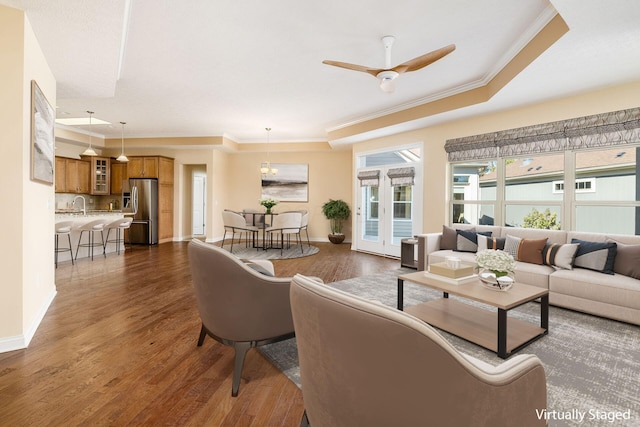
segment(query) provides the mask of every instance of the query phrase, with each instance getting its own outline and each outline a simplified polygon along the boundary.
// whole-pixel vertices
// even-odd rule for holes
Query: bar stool
[[[54,228],[55,232],[55,266],[57,269],[58,263],[58,253],[63,252],[69,251],[71,254],[71,260],[74,265],[74,258],[70,236],[71,229],[75,223],[72,221],[62,221],[57,223],[56,223]],[[63,248],[59,246],[59,237],[62,235],[66,235],[68,238],[68,248]]]
[[[118,256],[120,253],[120,245],[124,238],[124,231],[130,228],[133,218],[131,217],[123,217],[125,218],[120,218],[107,224],[105,228],[107,231],[106,239],[104,243],[103,254],[106,254],[106,248],[109,243],[115,243]],[[116,237],[117,238],[109,240],[110,232],[115,229]]]
[[[100,246],[104,248],[104,235],[103,233],[104,227],[108,220],[102,219],[98,219],[82,225],[76,228],[76,230],[80,231],[80,234],[76,251],[75,258],[76,260],[78,255],[80,246],[87,247],[92,260],[93,258],[94,247]],[[86,231],[89,236],[89,243],[81,243],[83,235]],[[101,242],[95,242],[95,232],[100,232]],[[104,250],[103,253],[104,256]]]

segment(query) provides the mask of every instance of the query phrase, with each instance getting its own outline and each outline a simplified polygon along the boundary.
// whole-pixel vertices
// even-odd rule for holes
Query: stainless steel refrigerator
[[[131,243],[138,244],[158,244],[158,183],[156,179],[136,179],[130,178],[129,183],[131,212],[134,218],[129,231]]]

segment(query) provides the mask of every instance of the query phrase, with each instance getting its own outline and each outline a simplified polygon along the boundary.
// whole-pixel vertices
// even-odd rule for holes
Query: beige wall
[[[31,28],[22,11],[0,6],[0,91],[3,95],[3,101],[0,105],[0,122],[5,140],[0,145],[0,154],[5,161],[0,173],[0,197],[6,203],[0,213],[0,222],[5,225],[3,232],[4,251],[0,261],[3,278],[0,282],[0,351],[26,347],[56,293],[53,253],[54,195],[53,186],[35,182],[30,180],[31,144],[31,79],[36,81],[52,106],[56,103],[55,80],[46,62]]]
[[[445,142],[449,139],[543,123],[636,107],[640,104],[640,81],[601,90],[492,114],[460,120],[388,137],[372,140],[354,145],[353,150],[355,156],[362,152],[370,151],[386,147],[392,147],[419,141],[424,142],[424,187],[423,232],[440,231],[443,223],[448,223],[448,204],[447,159],[444,149]]]
[[[342,199],[352,206],[352,168],[351,153],[347,151],[337,151],[331,152],[321,151],[319,152],[292,152],[288,153],[278,152],[270,154],[270,162],[275,163],[303,163],[308,164],[309,177],[308,182],[308,202],[296,202],[280,203],[274,208],[274,212],[289,210],[306,209],[309,213],[309,224],[308,228],[310,239],[327,241],[327,237],[330,232],[329,221],[322,215],[321,206],[330,199]],[[235,153],[229,155],[228,182],[227,191],[229,195],[228,205],[219,207],[237,210],[245,208],[261,208],[258,202],[261,197],[261,183],[260,164],[266,160],[264,153]],[[344,231],[347,239],[351,239],[351,230],[349,226]]]

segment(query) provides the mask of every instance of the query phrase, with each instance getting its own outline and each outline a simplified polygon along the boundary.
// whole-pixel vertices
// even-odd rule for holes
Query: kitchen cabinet
[[[174,160],[166,157],[158,157],[158,181],[159,195],[158,199],[159,203],[159,223],[158,236],[160,242],[173,239],[173,223],[174,181]]]
[[[66,163],[65,167],[66,173],[66,188],[65,192],[69,193],[88,194],[90,193],[90,173],[91,165],[89,161],[70,159],[65,159]]]
[[[66,193],[66,159],[61,157],[55,157],[55,193]]]
[[[95,195],[110,195],[110,159],[108,158],[94,156],[90,158],[91,171],[90,175],[91,187],[90,194]]]
[[[118,195],[122,194],[122,187],[123,181],[127,176],[127,163],[123,163],[115,161],[111,161],[111,185],[110,192],[114,195]]]
[[[143,157],[139,157],[129,157],[129,160],[127,168],[128,178],[158,178],[158,156]]]

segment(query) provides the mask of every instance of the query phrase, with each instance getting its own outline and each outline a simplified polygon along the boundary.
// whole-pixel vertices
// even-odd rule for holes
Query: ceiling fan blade
[[[455,44],[452,44],[433,51],[410,60],[403,63],[391,69],[393,71],[395,71],[400,74],[407,72],[415,71],[420,69],[442,58],[455,50],[456,48]]]
[[[364,72],[369,74],[375,77],[381,72],[386,70],[380,69],[374,69],[369,67],[353,64],[343,62],[327,60],[324,60],[323,63],[329,65],[347,69],[357,71]]]

